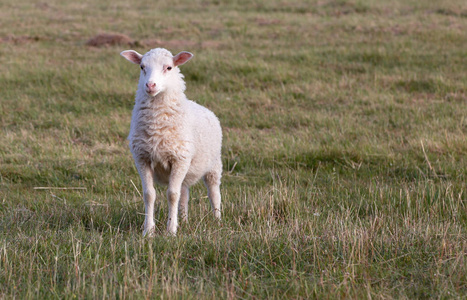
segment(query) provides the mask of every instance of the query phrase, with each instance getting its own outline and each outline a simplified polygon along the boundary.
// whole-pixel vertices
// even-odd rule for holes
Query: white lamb
[[[207,188],[212,209],[216,218],[220,220],[221,210],[220,182],[222,170],[221,153],[222,133],[219,121],[215,115],[208,109],[186,98],[184,93],[185,83],[178,67],[192,58],[193,54],[186,52],[181,52],[174,56],[166,49],[156,48],[142,55],[132,50],[122,51],[121,55],[131,62],[140,65],[141,70],[136,98],[132,116],[129,138],[131,151],[142,182],[145,211],[145,218],[143,235],[152,235],[154,230],[154,212],[155,190],[153,185],[154,181],[160,184],[168,185],[167,195],[169,207],[167,229],[169,234],[176,235],[178,223],[177,216],[180,207],[183,220],[187,220],[188,214],[189,187],[202,178]]]

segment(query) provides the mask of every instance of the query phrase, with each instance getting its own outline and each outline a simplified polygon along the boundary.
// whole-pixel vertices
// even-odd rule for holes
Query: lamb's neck
[[[180,106],[181,102],[187,99],[183,92],[179,92],[167,91],[162,92],[153,97],[154,96],[149,96],[144,92],[138,91],[136,99],[136,105],[140,108],[156,110],[166,108],[171,109],[169,108],[175,109]]]

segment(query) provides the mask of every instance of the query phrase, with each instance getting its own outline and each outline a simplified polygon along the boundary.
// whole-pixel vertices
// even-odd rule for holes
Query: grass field
[[[407,0],[239,1],[62,1],[54,0],[45,2],[2,0],[0,10],[0,298],[124,298],[295,298],[333,299],[338,298],[415,298],[467,298],[467,4],[464,0],[426,1]],[[186,50],[195,53],[195,58],[181,68],[187,83],[187,96],[217,113],[223,127],[223,222],[215,223],[203,184],[193,186],[190,201],[190,223],[182,224],[176,237],[165,236],[167,212],[165,188],[157,188],[156,211],[157,236],[142,239],[143,207],[140,183],[126,140],[139,70],[119,56],[120,51],[132,48],[142,53],[158,45],[175,52]],[[89,46],[85,43],[98,33],[123,33],[132,39],[131,45]]]

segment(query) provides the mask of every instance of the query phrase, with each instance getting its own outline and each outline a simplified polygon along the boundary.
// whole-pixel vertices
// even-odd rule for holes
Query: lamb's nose
[[[147,82],[149,83],[146,83],[146,86],[151,89],[155,88],[156,87],[156,83],[151,82]]]

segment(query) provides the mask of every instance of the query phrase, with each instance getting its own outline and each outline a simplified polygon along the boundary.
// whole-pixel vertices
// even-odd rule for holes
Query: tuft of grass
[[[5,298],[413,298],[464,298],[467,293],[467,215],[466,202],[467,108],[466,4],[459,0],[438,2],[402,1],[202,1],[140,2],[108,1],[49,1],[45,3],[5,0],[0,5],[0,91],[0,297]],[[85,43],[101,32],[127,35],[140,53],[159,46],[175,52],[186,50],[195,53],[195,59],[181,68],[187,83],[187,96],[214,111],[223,124],[223,221],[218,223],[213,218],[203,185],[195,185],[190,192],[189,223],[182,223],[177,237],[165,236],[167,211],[164,188],[158,188],[155,212],[156,236],[151,239],[141,238],[144,213],[139,180],[126,141],[139,71],[117,54],[129,45],[89,46]]]

